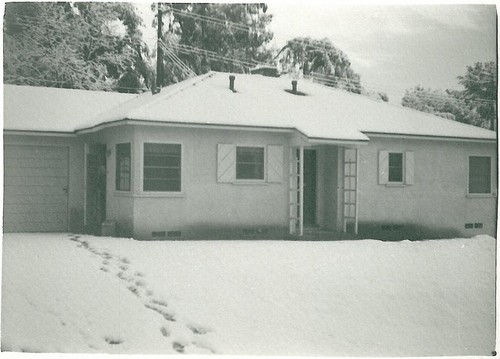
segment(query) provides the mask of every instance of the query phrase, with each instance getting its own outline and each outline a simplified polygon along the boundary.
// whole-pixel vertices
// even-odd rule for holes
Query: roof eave
[[[434,140],[449,141],[472,142],[482,142],[493,143],[497,142],[497,138],[468,137],[450,136],[428,135],[409,134],[401,133],[393,133],[373,132],[369,132],[363,131],[361,132],[369,137],[376,137],[380,138],[383,137],[388,138],[411,139]]]
[[[74,132],[52,131],[46,131],[24,130],[18,130],[4,129],[4,135],[19,135],[36,136],[69,137],[77,137],[77,134]]]

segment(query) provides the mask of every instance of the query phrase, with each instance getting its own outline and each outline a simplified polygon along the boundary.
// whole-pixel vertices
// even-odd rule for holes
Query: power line
[[[370,84],[360,84],[353,82],[348,78],[339,77],[335,76],[328,76],[316,73],[312,73],[312,75],[305,75],[305,77],[310,79],[317,80],[317,82],[326,83],[333,85],[344,84],[348,84],[357,88],[360,90],[363,88],[367,89],[371,89],[375,91],[381,91],[381,88],[379,87],[370,86]],[[440,99],[457,101],[472,102],[489,104],[490,103],[497,103],[493,100],[479,99],[463,99],[463,100],[455,98],[452,95],[435,93],[427,93],[419,92],[417,96],[431,99]],[[386,92],[392,91],[394,94],[395,88],[393,87],[385,87],[389,89],[389,91],[385,89],[382,91]]]
[[[248,26],[230,21],[231,20],[218,19],[214,17],[199,14],[183,11],[176,9],[172,8],[171,11],[173,13],[182,16],[189,17],[210,23],[217,25],[228,26],[244,31],[249,31],[255,28]]]
[[[266,65],[268,64],[259,61],[251,60],[251,62],[237,59],[237,58],[222,55],[213,51],[203,49],[183,44],[171,43],[170,46],[176,48],[178,52],[183,53],[202,55],[216,60],[223,60],[227,62],[231,62],[247,68],[252,68],[258,65]]]
[[[180,69],[184,76],[188,77],[188,78],[196,76],[196,73],[190,68],[179,58],[177,56],[173,51],[168,48],[164,42],[160,40],[160,45],[166,53],[166,54],[175,65]]]
[[[267,65],[266,63],[255,61],[246,61],[220,54],[213,51],[206,50],[183,44],[171,44],[172,47],[176,48],[178,52],[186,54],[192,54],[203,55],[212,59],[221,60],[247,68],[251,68],[257,65]],[[340,83],[348,84],[359,89],[364,88],[376,91],[391,92],[396,94],[394,87],[378,84],[373,82],[360,85],[343,78],[333,78],[323,75],[316,74],[313,75],[321,82],[326,82],[331,85],[337,85]],[[180,11],[172,8],[172,12],[186,16],[190,16],[199,20],[221,25],[231,24],[233,26],[240,25],[241,28],[251,29],[251,27],[235,23],[228,20],[217,19],[212,17]],[[295,39],[287,41],[293,43],[298,43],[303,44],[310,48],[314,48],[323,51],[328,51],[327,47],[316,46],[303,40]],[[441,98],[448,101],[453,100],[460,101],[449,97],[444,94],[434,94],[418,94],[422,97],[437,99]],[[463,99],[467,102],[480,103],[495,103],[497,101],[477,99]],[[178,66],[183,66],[171,55],[176,55],[170,50],[170,56],[172,61],[176,62]],[[480,73],[496,79],[495,75],[483,71]],[[29,26],[33,25],[28,21],[24,21],[20,25]],[[23,15],[19,15],[26,18],[39,19],[36,17]],[[489,83],[492,81],[476,81],[476,83]],[[62,29],[56,28],[59,32],[64,33]],[[138,52],[135,48],[131,48],[135,51]],[[188,71],[185,67],[183,71]],[[163,43],[163,48],[166,46]],[[182,60],[179,60],[182,64]]]

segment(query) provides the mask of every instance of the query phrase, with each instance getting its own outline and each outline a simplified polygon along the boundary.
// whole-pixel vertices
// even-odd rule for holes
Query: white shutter
[[[414,183],[414,152],[410,151],[406,152],[405,153],[405,184],[409,185],[413,185]]]
[[[389,152],[384,150],[385,151],[379,151],[379,161],[378,165],[379,177],[379,184],[386,184],[388,183],[389,173]]]
[[[279,145],[267,145],[267,181],[270,182],[280,183],[283,179],[283,159],[284,155],[283,150],[283,146]]]
[[[217,182],[221,182],[223,183],[230,182],[234,182],[235,178],[236,168],[236,157],[235,146],[230,144],[217,144]]]

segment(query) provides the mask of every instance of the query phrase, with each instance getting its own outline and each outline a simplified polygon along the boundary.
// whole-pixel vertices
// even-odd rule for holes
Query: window
[[[404,186],[413,185],[415,182],[415,154],[413,151],[397,152],[392,152],[385,150],[380,150],[379,155],[378,180],[380,185],[397,186]]]
[[[264,180],[264,148],[260,147],[236,147],[236,179],[241,180],[241,179],[248,180]]]
[[[116,165],[115,188],[116,190],[125,191],[130,191],[131,187],[131,147],[130,143],[125,143],[121,144],[116,144]]]
[[[143,184],[143,191],[149,191],[176,192],[181,192],[181,144],[170,144],[144,143],[144,161]]]
[[[388,181],[391,182],[402,183],[403,181],[403,153],[389,153],[389,176]]]
[[[491,193],[491,158],[486,156],[469,156],[469,194],[487,194]]]

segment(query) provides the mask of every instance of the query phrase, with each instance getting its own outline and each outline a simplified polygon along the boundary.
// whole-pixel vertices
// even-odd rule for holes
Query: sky
[[[327,38],[338,48],[345,52],[350,60],[352,69],[361,76],[361,83],[368,90],[386,92],[391,102],[399,102],[404,90],[418,85],[435,89],[462,89],[456,77],[465,74],[467,66],[479,62],[496,61],[496,5],[460,4],[449,4],[433,5],[427,4],[413,5],[389,4],[383,5],[338,3],[294,1],[270,1],[268,5],[268,12],[274,16],[271,25],[274,36],[272,45],[280,49],[290,38],[309,36],[316,39]]]

